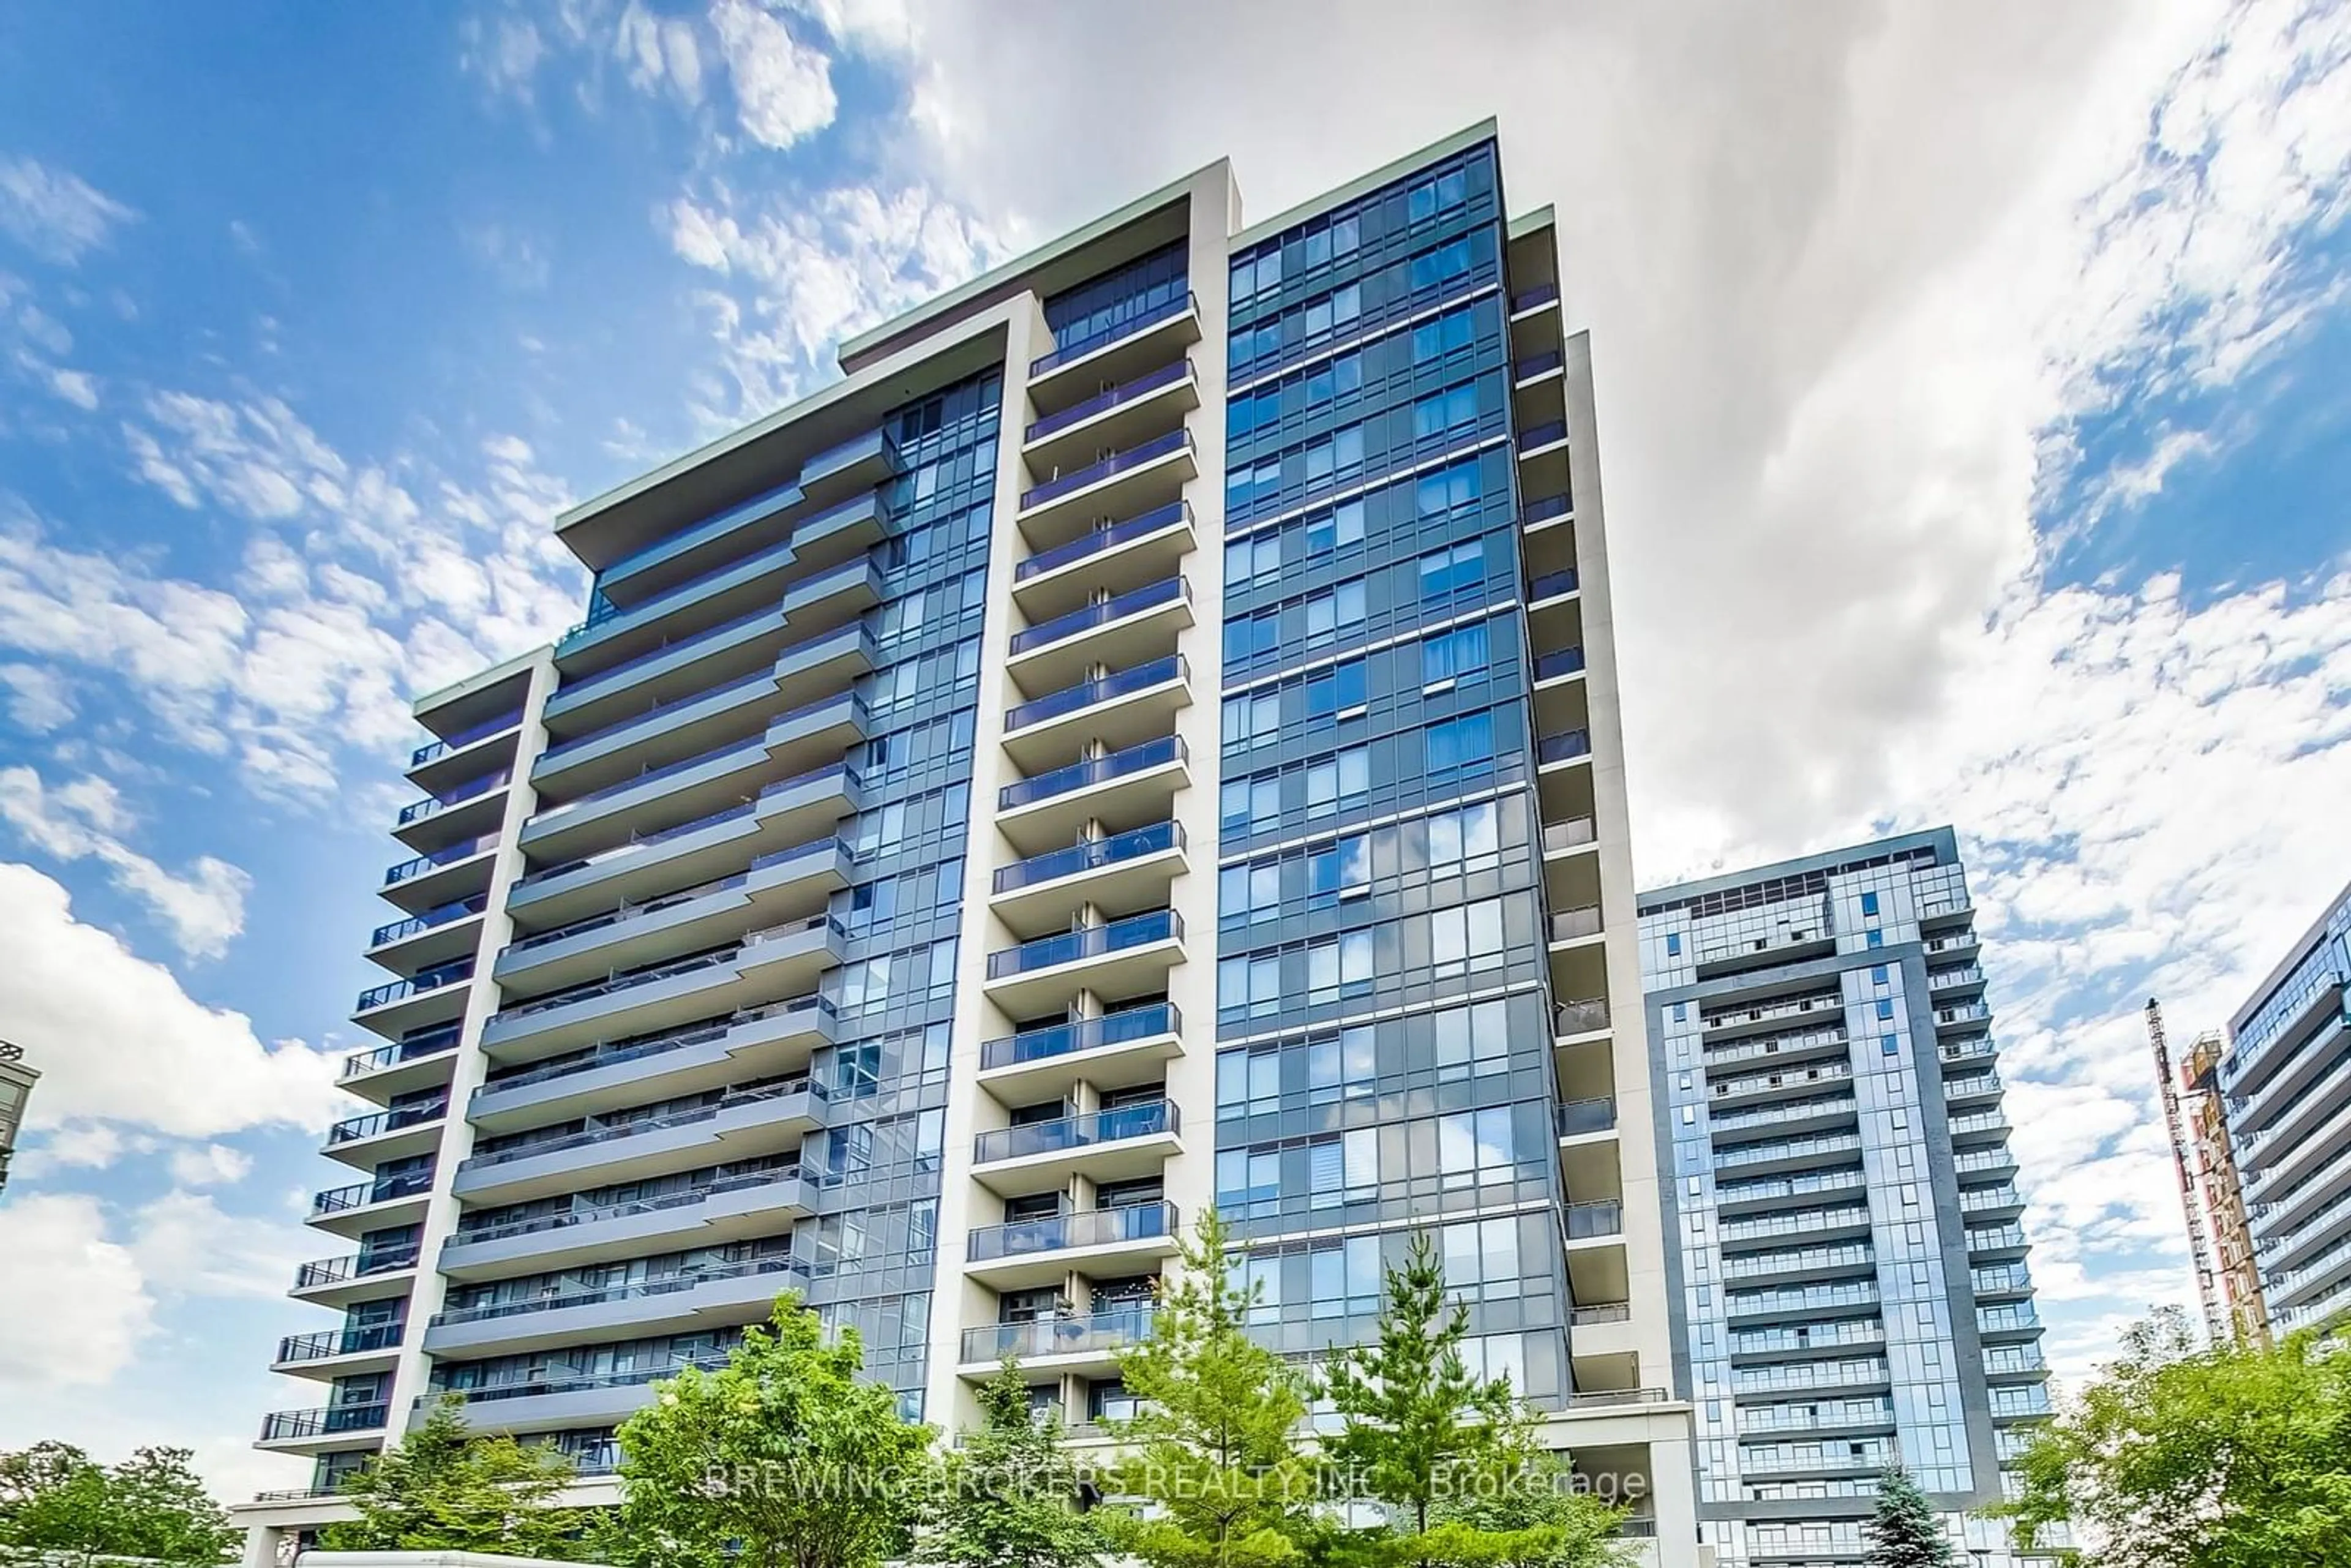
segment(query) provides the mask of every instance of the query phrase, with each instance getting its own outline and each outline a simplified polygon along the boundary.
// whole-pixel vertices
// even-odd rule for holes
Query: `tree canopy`
[[[556,1498],[575,1479],[576,1467],[565,1454],[546,1446],[525,1446],[507,1435],[476,1435],[466,1423],[462,1395],[449,1394],[437,1402],[423,1422],[345,1481],[341,1491],[358,1510],[357,1518],[326,1526],[322,1544],[338,1551],[465,1551],[566,1560],[592,1555],[580,1538],[590,1522],[586,1511],[556,1507]]]
[[[193,1471],[191,1450],[167,1447],[142,1447],[118,1466],[101,1467],[79,1448],[59,1442],[41,1442],[21,1450],[0,1453],[0,1545],[78,1557],[135,1556],[172,1564],[213,1564],[235,1559],[242,1536]]]
[[[1080,1511],[1081,1476],[1063,1446],[1059,1414],[1032,1416],[1028,1384],[1009,1359],[977,1392],[982,1421],[965,1433],[961,1446],[946,1457],[938,1495],[915,1553],[921,1561],[960,1568],[1095,1568],[1109,1546],[1098,1520]]]
[[[2070,1519],[2075,1531],[2095,1541],[2094,1560],[2106,1568],[2337,1568],[2351,1561],[2351,1338],[2338,1326],[2304,1330],[2266,1349],[2242,1341],[2201,1349],[2182,1313],[2169,1309],[2127,1333],[2123,1351],[2060,1416],[2042,1427],[2016,1465],[2023,1488],[2016,1500],[1990,1511],[2008,1519],[2028,1546],[2050,1527]]]
[[[673,1565],[739,1564],[739,1568],[866,1568],[909,1550],[914,1508],[925,1493],[931,1429],[903,1418],[893,1391],[863,1379],[862,1345],[853,1329],[831,1335],[796,1292],[786,1292],[775,1303],[770,1328],[750,1328],[725,1367],[691,1369],[655,1385],[655,1398],[621,1427],[622,1498],[613,1534],[633,1560]]]

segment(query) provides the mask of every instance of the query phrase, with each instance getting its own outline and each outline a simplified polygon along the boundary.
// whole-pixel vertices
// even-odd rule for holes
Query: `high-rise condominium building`
[[[32,1086],[40,1075],[26,1062],[23,1047],[0,1040],[0,1191],[5,1188],[9,1165]]]
[[[2270,1327],[2278,1335],[2311,1325],[2351,1305],[2351,887],[2346,887],[2231,1020],[2231,1045],[2217,1071]]]
[[[1879,1472],[1900,1461],[1948,1515],[2000,1500],[2002,1469],[2050,1407],[2025,1238],[1971,901],[1950,830],[1917,833],[1642,893],[1639,914],[1667,1228],[1677,1386],[1693,1400],[1700,1529],[1726,1568],[1860,1565]],[[1980,1565],[2011,1560],[1997,1526],[1950,1521]]]
[[[295,1285],[340,1322],[282,1344],[277,1365],[321,1384],[320,1407],[269,1416],[262,1446],[312,1457],[326,1490],[452,1389],[478,1426],[544,1437],[601,1469],[651,1379],[718,1358],[785,1287],[862,1333],[871,1371],[921,1417],[953,1427],[1007,1353],[1078,1431],[1128,1406],[1118,1367],[1181,1232],[1215,1204],[1245,1244],[1267,1341],[1303,1355],[1370,1330],[1386,1263],[1427,1231],[1472,1313],[1476,1360],[1531,1396],[1595,1488],[1633,1499],[1652,1562],[1695,1562],[1687,1406],[1674,1398],[1587,343],[1563,332],[1551,214],[1510,217],[1490,124],[1249,227],[1220,162],[846,344],[828,390],[564,515],[559,537],[595,575],[584,622],[558,643],[420,702],[423,746],[369,956],[394,977],[362,995],[356,1020],[386,1042],[350,1060],[343,1082],[375,1108],[334,1129],[327,1151],[358,1178],[317,1197],[312,1223],[342,1242]],[[332,1515],[334,1503],[298,1497],[253,1511],[256,1542]]]

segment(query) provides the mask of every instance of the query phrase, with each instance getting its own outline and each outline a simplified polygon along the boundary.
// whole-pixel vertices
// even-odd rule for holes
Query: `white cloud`
[[[74,919],[65,888],[27,866],[0,863],[0,948],[12,957],[0,970],[0,1035],[23,1046],[45,1077],[29,1107],[30,1125],[39,1128],[100,1121],[180,1137],[204,1138],[273,1124],[321,1129],[343,1105],[333,1085],[338,1058],[293,1041],[265,1047],[244,1015],[204,1006],[189,997],[168,970],[131,953],[116,936]]]
[[[104,1213],[96,1200],[81,1194],[24,1194],[0,1207],[0,1254],[10,1261],[0,1272],[0,1320],[10,1327],[0,1338],[0,1389],[105,1385],[129,1366],[139,1344],[153,1329],[154,1302],[132,1251],[108,1237]]]
[[[793,7],[817,21],[830,37],[845,50],[888,58],[913,55],[924,38],[919,17],[906,0],[792,0]]]
[[[27,156],[0,156],[0,233],[45,260],[68,265],[78,262],[88,252],[107,246],[115,228],[138,217],[131,208],[100,192],[70,172],[52,169]]]
[[[631,0],[616,23],[613,53],[625,65],[632,85],[647,93],[664,85],[688,106],[701,102],[704,68],[699,40],[694,24],[685,18],[656,16],[636,0]]]
[[[527,18],[510,16],[486,22],[480,18],[467,18],[461,26],[460,68],[486,81],[495,94],[511,96],[528,105],[534,98],[538,70],[549,49],[534,24]]]
[[[31,734],[47,734],[63,727],[74,717],[76,711],[68,682],[59,672],[52,668],[20,664],[0,664],[0,687],[5,687],[8,695],[7,711],[11,722]]]
[[[251,1173],[253,1162],[249,1155],[219,1142],[178,1146],[172,1151],[169,1163],[172,1179],[183,1187],[199,1187],[235,1184]]]
[[[174,1190],[139,1209],[128,1246],[152,1290],[160,1293],[221,1298],[246,1297],[266,1301],[281,1299],[297,1266],[310,1255],[317,1238],[280,1218],[239,1217],[224,1213],[210,1196]]]
[[[823,130],[832,122],[838,106],[826,55],[796,40],[782,19],[747,0],[716,0],[709,17],[730,77],[741,127],[750,136],[769,148],[787,149]]]
[[[86,411],[95,411],[99,405],[98,381],[87,371],[52,367],[47,375],[49,387],[57,397]]]
[[[30,767],[0,768],[0,818],[41,851],[63,862],[92,857],[107,867],[115,883],[147,905],[170,930],[181,949],[192,956],[218,957],[243,929],[245,898],[252,884],[248,873],[213,856],[199,856],[178,876],[130,848],[119,835],[128,824],[116,789],[104,780],[87,776],[53,790]]]
[[[64,1125],[19,1154],[13,1167],[15,1174],[30,1178],[48,1172],[83,1168],[103,1169],[113,1166],[125,1153],[141,1149],[142,1141],[105,1122],[78,1122]]]

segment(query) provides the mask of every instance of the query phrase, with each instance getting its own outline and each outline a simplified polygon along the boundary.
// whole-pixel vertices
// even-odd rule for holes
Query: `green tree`
[[[1077,1510],[1081,1476],[1063,1448],[1060,1418],[1035,1419],[1030,1409],[1028,1386],[1014,1361],[1008,1360],[978,1391],[981,1423],[966,1433],[961,1448],[946,1457],[940,1496],[917,1549],[920,1561],[964,1568],[1095,1568],[1109,1544],[1096,1519]]]
[[[1117,1546],[1157,1568],[1270,1568],[1300,1560],[1319,1530],[1311,1514],[1315,1476],[1295,1447],[1312,1387],[1309,1375],[1249,1337],[1246,1322],[1259,1291],[1243,1284],[1222,1223],[1212,1209],[1204,1212],[1192,1237],[1181,1242],[1176,1270],[1163,1280],[1149,1336],[1121,1355],[1122,1378],[1139,1407],[1133,1419],[1107,1423],[1124,1451],[1112,1472],[1111,1491],[1156,1505],[1151,1518],[1119,1510],[1105,1521]]]
[[[1384,1270],[1383,1303],[1375,1339],[1367,1344],[1332,1348],[1327,1369],[1328,1393],[1345,1424],[1324,1450],[1351,1490],[1385,1506],[1396,1526],[1363,1542],[1385,1560],[1420,1564],[1520,1564],[1578,1568],[1616,1561],[1621,1553],[1611,1542],[1622,1515],[1576,1486],[1573,1470],[1536,1442],[1534,1420],[1506,1378],[1487,1379],[1470,1371],[1464,1352],[1470,1324],[1466,1305],[1448,1298],[1441,1256],[1426,1232],[1415,1236],[1402,1267]]]
[[[865,1568],[909,1549],[912,1519],[929,1466],[930,1429],[902,1418],[893,1392],[862,1378],[862,1345],[853,1329],[831,1336],[795,1291],[777,1300],[770,1329],[751,1328],[723,1368],[691,1369],[655,1385],[655,1398],[621,1427],[622,1500],[611,1536],[637,1562],[765,1568]]]
[[[241,1536],[193,1473],[190,1450],[165,1447],[141,1448],[119,1466],[101,1467],[71,1445],[47,1441],[16,1452],[0,1453],[0,1545],[77,1556],[86,1562],[99,1555],[138,1556],[172,1564],[214,1564],[235,1556]]]
[[[1332,1348],[1326,1368],[1327,1390],[1345,1426],[1325,1447],[1326,1454],[1355,1487],[1406,1521],[1416,1536],[1428,1531],[1435,1502],[1499,1471],[1504,1432],[1515,1419],[1519,1403],[1507,1379],[1486,1381],[1471,1374],[1461,1350],[1469,1329],[1467,1307],[1447,1300],[1442,1261],[1426,1232],[1415,1235],[1404,1266],[1385,1269],[1377,1338],[1368,1344]]]
[[[508,1435],[476,1435],[466,1425],[462,1394],[445,1394],[419,1426],[345,1481],[342,1491],[357,1509],[357,1518],[327,1526],[323,1544],[337,1551],[464,1551],[567,1560],[589,1555],[580,1537],[588,1523],[587,1511],[557,1507],[555,1499],[577,1476],[570,1458],[547,1446],[524,1446]]]
[[[1907,1469],[1897,1464],[1882,1474],[1874,1517],[1866,1528],[1868,1568],[1953,1568],[1954,1562],[1950,1543],[1939,1525],[1931,1503]]]
[[[2027,1546],[2065,1521],[2099,1542],[2095,1561],[2107,1568],[2332,1568],[2351,1562],[2351,1338],[2336,1324],[2303,1330],[2267,1349],[2242,1341],[2200,1349],[2184,1314],[2172,1308],[2127,1333],[2121,1354],[2062,1416],[2041,1427],[2016,1466],[2023,1485],[2017,1500],[1987,1511],[2008,1520]]]

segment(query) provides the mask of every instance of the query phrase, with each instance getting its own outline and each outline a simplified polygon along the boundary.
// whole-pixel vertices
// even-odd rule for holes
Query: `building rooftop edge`
[[[1954,864],[1959,861],[1956,832],[1950,825],[1943,825],[1751,866],[1736,871],[1642,890],[1635,894],[1637,914],[1652,913],[1652,901],[1662,904],[1728,890],[1767,880],[1814,871],[1834,870],[1841,864],[1915,848],[1931,848]]]
[[[538,663],[552,656],[554,643],[540,644],[441,687],[412,696],[411,712],[419,716],[475,691],[526,672]]]
[[[1509,220],[1506,228],[1507,238],[1514,240],[1547,228],[1556,228],[1557,223],[1554,205],[1549,203]]]
[[[2284,956],[2269,970],[2252,990],[2248,999],[2230,1016],[2227,1032],[2231,1048],[2242,1025],[2263,1005],[2297,966],[2305,960],[2320,940],[2335,911],[2351,899],[2351,883],[2347,883],[2323,905],[2319,913],[2289,946]]]
[[[1287,227],[1392,182],[1419,166],[1482,142],[1499,139],[1498,120],[1491,116],[1447,135],[1259,222],[1249,225],[1229,236],[1228,250],[1236,250],[1258,242]]]

